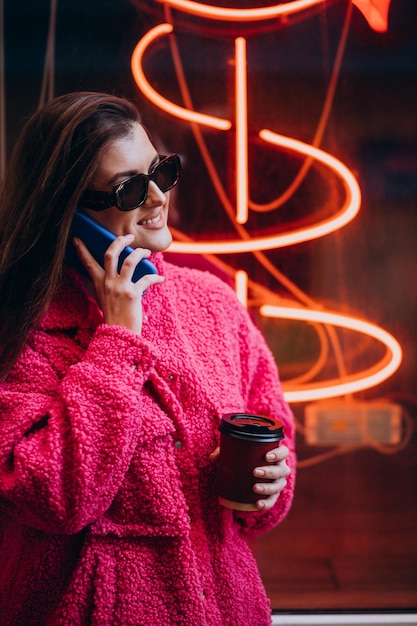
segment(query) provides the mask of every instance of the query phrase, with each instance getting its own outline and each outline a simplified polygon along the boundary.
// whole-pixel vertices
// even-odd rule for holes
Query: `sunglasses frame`
[[[159,155],[160,160],[149,174],[141,173],[135,175],[121,182],[114,186],[111,192],[107,192],[98,190],[91,190],[87,189],[82,195],[78,203],[80,207],[90,209],[98,212],[115,206],[121,211],[131,211],[143,205],[147,198],[148,192],[149,181],[155,182],[160,189],[164,193],[175,186],[179,180],[181,169],[181,162],[179,156],[175,153],[168,155]],[[136,178],[144,179],[145,184],[144,198],[137,205],[127,208],[123,208],[120,198],[120,195],[127,183],[129,183]],[[173,160],[176,166],[176,179],[170,186],[164,189],[160,188],[155,179],[159,167],[169,160]]]

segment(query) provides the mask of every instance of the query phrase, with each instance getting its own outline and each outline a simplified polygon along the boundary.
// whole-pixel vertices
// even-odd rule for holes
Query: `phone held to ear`
[[[70,230],[65,257],[66,262],[86,277],[90,278],[88,272],[78,256],[72,241],[74,237],[81,239],[97,262],[104,268],[104,253],[112,242],[116,239],[116,235],[82,212],[76,210]],[[157,273],[156,267],[148,259],[144,259],[139,262],[133,274],[132,281],[136,282],[144,275]],[[133,250],[129,245],[122,250],[119,258],[118,269],[119,274],[123,263],[126,258]]]

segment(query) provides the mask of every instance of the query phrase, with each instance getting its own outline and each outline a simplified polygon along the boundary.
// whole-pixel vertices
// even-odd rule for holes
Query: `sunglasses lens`
[[[175,185],[178,180],[179,173],[178,166],[177,157],[173,156],[166,159],[159,164],[155,169],[153,173],[152,178],[158,186],[163,192],[167,191]]]
[[[149,175],[139,174],[125,181],[121,186],[117,193],[118,207],[120,210],[127,211],[134,209],[142,205],[146,201],[148,186],[148,180],[154,181],[161,191],[165,192],[172,188],[178,181],[181,167],[178,155],[171,155],[161,161]]]
[[[131,210],[141,205],[145,201],[147,190],[146,177],[142,174],[140,174],[128,180],[123,186],[118,195],[119,208],[122,210],[127,211]]]

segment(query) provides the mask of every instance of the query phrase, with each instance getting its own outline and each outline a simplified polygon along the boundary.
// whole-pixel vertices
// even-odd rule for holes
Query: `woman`
[[[178,159],[171,159],[168,181],[161,174],[160,159],[131,102],[104,94],[76,93],[54,99],[28,121],[15,148],[3,188],[1,209],[0,322],[1,369],[0,400],[0,522],[1,533],[0,620],[1,625],[157,625],[263,626],[270,623],[270,608],[253,558],[243,539],[271,528],[283,519],[292,502],[294,469],[292,416],[282,396],[274,361],[264,341],[228,286],[208,273],[177,267],[164,261],[161,253],[172,242],[168,224],[169,188],[178,181]],[[222,413],[242,411],[278,416],[284,425],[286,439],[254,473],[271,481],[257,484],[257,512],[236,512],[218,505],[216,486],[217,427]],[[65,264],[65,248],[76,206],[118,236],[108,249],[102,269],[80,239],[73,242],[91,281]],[[136,263],[149,257],[159,272],[131,281]],[[119,255],[127,244],[134,248],[117,273]],[[129,178],[130,195],[118,184]]]

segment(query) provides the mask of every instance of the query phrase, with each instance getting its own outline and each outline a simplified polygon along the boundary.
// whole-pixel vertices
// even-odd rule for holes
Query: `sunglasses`
[[[149,181],[153,181],[159,188],[162,192],[166,192],[177,184],[179,180],[181,169],[181,164],[179,156],[175,154],[167,156],[159,155],[161,159],[159,162],[149,174],[139,173],[125,180],[113,187],[112,192],[107,192],[95,190],[86,190],[82,195],[79,202],[81,207],[99,211],[115,206],[122,211],[129,211],[139,207],[145,202],[148,194]]]

